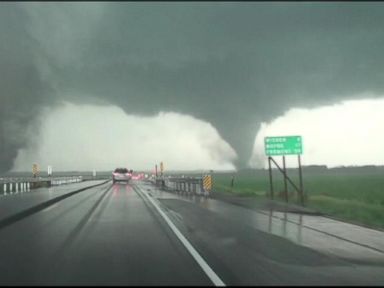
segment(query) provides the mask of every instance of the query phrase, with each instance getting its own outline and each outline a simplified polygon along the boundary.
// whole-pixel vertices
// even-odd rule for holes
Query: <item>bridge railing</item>
[[[203,177],[190,177],[170,176],[165,177],[158,177],[153,179],[151,182],[161,189],[173,192],[178,192],[195,195],[200,195],[209,196],[209,190],[204,189],[203,182]]]
[[[0,178],[0,195],[9,193],[18,192],[28,191],[32,189],[43,187],[48,187],[55,186],[80,182],[90,180],[99,180],[100,177],[92,177],[89,179],[89,177],[85,177],[76,175],[77,176],[45,177],[6,177]]]

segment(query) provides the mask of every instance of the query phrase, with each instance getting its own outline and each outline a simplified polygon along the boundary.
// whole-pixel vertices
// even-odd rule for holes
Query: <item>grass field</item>
[[[370,226],[384,229],[384,167],[352,167],[350,168],[336,168],[332,169],[308,168],[303,168],[303,184],[306,197],[306,206],[320,211],[334,217]],[[214,192],[231,193],[241,196],[266,197],[269,192],[269,175],[267,170],[253,170],[249,169],[240,171],[236,173],[213,173],[213,188]],[[283,195],[284,187],[283,176],[277,171],[273,171],[274,198],[278,201],[284,201]],[[298,203],[297,193],[288,182],[289,200],[290,203]],[[296,185],[299,186],[298,169],[289,169],[288,174]],[[234,185],[231,190],[231,179],[234,174]]]

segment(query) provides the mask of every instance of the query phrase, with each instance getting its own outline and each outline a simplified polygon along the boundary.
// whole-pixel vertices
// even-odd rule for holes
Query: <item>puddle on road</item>
[[[359,226],[330,219],[325,217],[295,213],[276,211],[271,209],[267,210],[253,210],[202,196],[190,195],[186,193],[172,193],[159,190],[151,186],[154,197],[166,199],[176,199],[193,203],[218,214],[223,217],[227,217],[253,227],[261,231],[285,238],[297,244],[325,253],[338,256],[345,259],[374,262],[384,264],[384,232],[374,230]]]

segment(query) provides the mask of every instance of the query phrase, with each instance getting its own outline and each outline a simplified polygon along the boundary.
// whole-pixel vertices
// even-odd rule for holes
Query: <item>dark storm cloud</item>
[[[270,120],[291,107],[310,107],[337,102],[367,91],[378,93],[383,92],[384,4],[379,2],[367,3],[337,3],[333,2],[295,3],[148,3],[89,3],[1,5],[1,40],[8,38],[0,56],[8,65],[0,68],[2,73],[9,73],[7,90],[0,86],[2,98],[11,91],[19,91],[16,97],[8,98],[7,106],[22,111],[28,110],[27,117],[1,116],[3,130],[7,127],[5,119],[18,123],[17,130],[22,132],[23,121],[28,121],[42,103],[49,104],[61,99],[77,102],[117,104],[132,114],[149,115],[161,111],[172,111],[189,114],[212,123],[239,154],[238,165],[244,165],[249,158],[254,138],[260,122]],[[1,164],[7,169],[17,149],[26,141],[22,137],[10,142],[2,136]],[[33,90],[25,87],[25,83],[36,85]],[[12,47],[16,48],[11,57],[7,54]],[[24,48],[18,47],[20,41],[24,43]],[[47,88],[56,92],[46,93]],[[6,72],[20,69],[17,73]]]
[[[29,137],[33,137],[33,133],[36,132],[33,128],[36,123],[36,114],[37,116],[41,107],[52,104],[52,99],[47,97],[50,85],[43,80],[37,64],[41,55],[37,54],[37,50],[38,44],[26,31],[28,16],[15,5],[9,5],[1,2],[0,7],[0,172],[6,171],[12,167],[13,159],[16,157],[18,149],[26,146],[28,142]]]

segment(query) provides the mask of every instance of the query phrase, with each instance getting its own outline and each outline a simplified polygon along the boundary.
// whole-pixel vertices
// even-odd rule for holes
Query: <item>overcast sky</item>
[[[61,142],[60,132],[41,132],[48,129],[41,116],[48,110],[53,120],[69,109],[64,103],[71,103],[74,112],[88,105],[101,108],[120,107],[129,117],[139,117],[155,122],[160,112],[196,120],[205,127],[214,127],[219,136],[212,132],[213,148],[193,148],[194,153],[220,154],[210,161],[201,155],[195,166],[234,165],[239,168],[248,166],[255,138],[263,123],[269,123],[293,108],[309,109],[342,103],[342,101],[363,99],[368,94],[375,99],[382,99],[384,94],[384,2],[221,2],[203,3],[181,2],[174,3],[126,2],[10,3],[0,2],[0,172],[8,171],[14,166],[31,166],[30,159],[19,155],[38,148],[38,144],[48,148],[42,141]],[[98,157],[68,150],[68,157],[84,163]],[[168,144],[169,149],[160,153],[175,155],[173,159],[180,159],[185,151],[185,146],[176,147]],[[79,119],[79,127],[87,127],[89,138],[94,139],[100,134]],[[252,165],[264,166],[263,157],[252,157]],[[202,137],[191,127],[188,131],[199,144]],[[100,112],[106,122],[114,121],[112,113]],[[223,148],[224,141],[231,146],[238,158]],[[145,166],[148,160],[144,157],[137,166]],[[148,135],[154,131],[142,126]],[[67,113],[68,123],[75,117]],[[63,158],[56,163],[65,167]],[[103,160],[112,159],[108,153]]]

